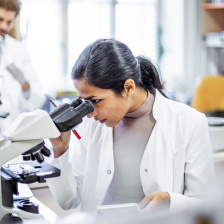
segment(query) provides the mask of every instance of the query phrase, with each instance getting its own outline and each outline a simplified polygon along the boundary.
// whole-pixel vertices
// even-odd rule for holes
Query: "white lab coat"
[[[194,205],[206,198],[205,189],[214,182],[214,172],[212,152],[209,136],[207,121],[205,115],[186,105],[166,99],[157,90],[152,114],[157,122],[148,141],[141,163],[139,170],[144,193],[146,196],[155,191],[162,191],[169,192],[171,199],[170,208],[173,209]],[[82,211],[94,211],[102,202],[112,179],[114,171],[113,148],[113,128],[109,128],[104,125],[91,119],[85,118],[83,123],[79,127],[79,132],[82,138],[80,141],[76,140],[74,149],[70,147],[68,151],[51,163],[62,170],[61,177],[48,179],[48,184],[52,193],[57,200],[60,206],[65,209],[75,208],[81,201],[81,207]],[[69,160],[71,152],[75,154]]]
[[[29,57],[25,49],[20,42],[16,40],[8,35],[6,35],[3,43],[2,44],[2,51],[0,69],[0,89],[2,105],[0,105],[0,112],[9,112],[10,116],[6,119],[0,119],[0,126],[3,132],[14,120],[20,113],[33,110],[42,107],[46,99],[46,97],[42,91],[40,83],[37,78],[33,67]],[[22,90],[21,86],[18,81],[13,78],[13,76],[4,68],[12,61],[23,73],[30,85],[30,90],[28,99],[25,98]]]

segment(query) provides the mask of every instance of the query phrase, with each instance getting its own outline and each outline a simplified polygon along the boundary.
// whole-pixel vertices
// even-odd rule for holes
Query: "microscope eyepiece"
[[[77,107],[76,108],[77,114],[78,112],[79,116],[83,117],[90,113],[94,111],[94,108],[91,102],[89,101],[85,101]]]
[[[94,111],[94,108],[91,102],[87,100],[85,101],[84,102],[81,98],[77,98],[70,104],[64,104],[56,109],[54,111],[50,112],[50,116],[53,121],[60,132],[65,132],[71,130],[75,127],[82,122],[82,118],[86,116],[88,114]]]
[[[70,105],[72,107],[76,108],[78,106],[83,102],[81,98],[79,97],[78,96],[75,100],[74,99]]]

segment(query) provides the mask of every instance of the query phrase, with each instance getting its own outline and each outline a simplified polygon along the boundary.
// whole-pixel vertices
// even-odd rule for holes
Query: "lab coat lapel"
[[[81,211],[90,211],[94,212],[101,203],[106,193],[108,187],[112,179],[114,167],[113,156],[113,129],[107,127],[104,125],[100,127],[101,131],[95,133],[101,133],[96,138],[92,138],[93,142],[90,144],[88,152],[84,181],[82,195],[82,202]],[[111,175],[108,175],[107,171],[108,169],[112,171]]]
[[[153,116],[156,120],[156,124],[152,132],[150,137],[144,154],[142,159],[140,171],[141,178],[144,192],[146,196],[150,194],[155,191],[161,190],[162,191],[171,191],[173,187],[173,153],[172,148],[166,135],[163,130],[163,119],[169,119],[169,117],[166,118],[162,117],[165,113],[162,114],[161,112],[166,109],[166,100],[157,89],[154,103],[153,108]]]
[[[142,161],[140,170],[143,187],[144,192],[146,196],[158,190],[163,191],[171,191],[173,187],[173,156],[172,149],[163,133],[159,124],[156,124],[148,142]]]

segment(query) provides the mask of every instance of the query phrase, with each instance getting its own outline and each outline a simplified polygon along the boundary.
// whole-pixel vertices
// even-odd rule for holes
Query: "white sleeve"
[[[42,89],[41,84],[38,78],[36,73],[29,56],[25,49],[22,48],[21,51],[21,56],[20,60],[15,60],[15,64],[16,64],[23,74],[26,80],[29,82],[30,86],[29,96],[28,98],[24,97],[22,100],[22,104],[21,106],[23,107],[24,111],[31,111],[38,108],[42,108],[43,105],[46,99],[46,97]]]
[[[197,124],[194,130],[188,146],[185,150],[186,150],[185,155],[185,169],[184,186],[184,190],[183,195],[177,193],[169,192],[171,199],[170,205],[170,209],[177,209],[181,207],[193,206],[204,202],[204,200],[208,199],[206,188],[207,190],[211,184],[215,181],[214,167],[212,151],[209,134],[207,118],[203,115],[197,119]]]
[[[86,151],[82,143],[81,144],[82,139],[80,140],[71,139],[71,141],[74,141],[75,148],[71,146],[69,148],[63,155],[53,161],[51,164],[61,170],[61,174],[59,177],[47,179],[47,183],[54,197],[62,209],[67,210],[72,209],[78,207],[81,201],[82,188],[85,166],[86,155]]]

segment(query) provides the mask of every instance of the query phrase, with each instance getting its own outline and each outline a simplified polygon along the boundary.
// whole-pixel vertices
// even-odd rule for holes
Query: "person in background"
[[[15,20],[20,12],[21,6],[21,2],[18,0],[0,0],[0,98],[0,133],[6,129],[20,113],[33,110],[38,108],[42,108],[46,102],[46,98],[45,94],[41,90],[41,86],[38,80],[33,67],[30,59],[26,51],[20,42],[8,35],[14,26]]]
[[[88,212],[96,211],[98,205],[105,205],[129,203],[136,203],[145,211],[150,211],[160,205],[164,205],[173,210],[188,206],[199,205],[206,200],[207,196],[204,191],[214,180],[214,171],[212,151],[209,136],[207,120],[205,115],[186,105],[170,100],[165,96],[157,68],[150,59],[144,56],[135,57],[125,44],[114,39],[99,39],[85,48],[74,65],[72,72],[72,79],[79,97],[85,100],[90,100],[94,106],[94,111],[86,116],[78,128],[81,140],[76,139],[69,148],[70,132],[61,133],[60,138],[50,139],[53,146],[54,156],[53,165],[61,169],[61,176],[47,180],[50,190],[62,208],[66,210],[74,208],[81,204],[81,211]]]

